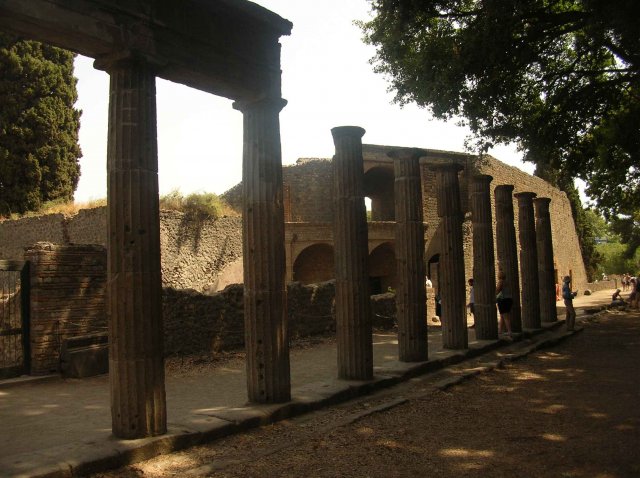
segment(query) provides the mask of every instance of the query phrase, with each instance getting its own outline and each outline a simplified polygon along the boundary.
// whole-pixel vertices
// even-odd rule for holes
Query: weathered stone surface
[[[536,236],[538,260],[539,284],[540,309],[541,319],[542,322],[553,322],[557,321],[556,297],[555,288],[556,280],[554,266],[554,255],[552,233],[552,228],[549,209],[551,201],[550,198],[539,197],[534,199],[536,222]]]
[[[365,132],[362,128],[350,126],[332,128],[336,152],[334,159],[334,190],[335,212],[333,233],[335,254],[337,350],[338,358],[338,377],[343,379],[366,380],[373,378],[373,359],[371,317],[369,286],[367,224],[363,190],[363,171],[361,138]]]
[[[442,301],[442,338],[444,347],[450,349],[464,349],[468,347],[468,339],[466,318],[465,276],[462,225],[462,216],[458,173],[463,169],[460,164],[449,162],[432,164],[430,168],[435,171],[437,187],[437,209],[442,231],[440,261],[440,278],[439,291]]]
[[[161,277],[158,193],[155,76],[149,65],[130,59],[112,63],[108,68],[110,76],[109,131],[107,157],[109,219],[107,232],[108,240],[108,314],[110,341],[109,362],[111,389],[112,428],[115,435],[121,438],[139,438],[166,433],[166,402],[165,398],[161,301],[162,286]]]
[[[60,343],[68,338],[98,331],[106,332],[107,327],[106,308],[106,266],[107,255],[104,247],[91,245],[56,245],[48,243],[38,243],[26,250],[25,259],[30,262],[31,274],[31,373],[35,375],[60,372],[59,353]]]
[[[428,356],[427,341],[425,274],[424,249],[424,231],[419,159],[425,152],[416,148],[415,150],[395,150],[388,154],[394,159],[395,193],[395,217],[396,221],[395,240],[396,270],[397,283],[396,290],[396,300],[398,327],[399,360],[405,362],[426,361]]]
[[[233,104],[243,113],[244,142],[243,153],[243,179],[244,189],[243,212],[243,257],[244,277],[245,345],[247,353],[247,388],[249,400],[258,403],[276,403],[290,400],[290,369],[286,309],[283,195],[279,113],[287,102],[279,97],[254,102]]]
[[[493,178],[487,175],[476,175],[471,179],[470,188],[470,204],[472,213],[473,233],[473,267],[474,289],[474,318],[476,338],[480,340],[492,340],[498,338],[497,317],[495,298],[495,285],[496,281],[493,226],[491,202],[490,185]]]
[[[519,272],[518,257],[514,219],[514,212],[512,194],[514,187],[513,185],[502,185],[495,188],[496,228],[497,255],[499,267],[506,275],[506,279],[511,290],[513,303],[510,315],[511,330],[517,333],[522,331]]]
[[[520,250],[521,291],[522,297],[521,305],[522,321],[523,327],[531,329],[541,328],[540,311],[539,284],[535,221],[533,202],[536,194],[532,192],[522,192],[515,194],[518,202],[518,215]]]

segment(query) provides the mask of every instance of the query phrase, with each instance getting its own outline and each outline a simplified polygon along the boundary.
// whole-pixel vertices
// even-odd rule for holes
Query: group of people
[[[618,287],[612,296],[611,306],[623,306],[628,304],[632,308],[639,308],[640,298],[640,276],[636,277],[631,276],[627,273],[621,277],[622,291]],[[629,291],[630,293],[627,301],[622,297],[621,292],[623,291]]]
[[[498,334],[512,336],[511,323],[511,311],[513,304],[513,298],[511,288],[508,282],[504,271],[500,271],[498,275],[498,281],[496,285],[496,302],[500,317],[498,327]],[[566,322],[567,330],[574,330],[576,314],[573,304],[573,299],[577,296],[577,291],[572,291],[570,286],[571,280],[571,276],[565,276],[563,280],[562,293],[566,310]],[[471,314],[474,314],[475,297],[474,292],[474,281],[471,277],[468,281],[470,288],[469,302],[467,305]],[[436,303],[439,301],[439,296],[437,296]]]

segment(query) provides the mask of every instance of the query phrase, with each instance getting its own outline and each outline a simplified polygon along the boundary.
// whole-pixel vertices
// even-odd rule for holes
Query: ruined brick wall
[[[201,294],[194,291],[179,291],[165,288],[163,295],[163,309],[165,336],[165,355],[173,355],[214,352],[242,348],[244,344],[243,287],[239,285],[231,285],[224,290],[210,295]],[[334,312],[335,280],[321,283],[308,285],[293,283],[288,285],[287,300],[289,336],[293,339],[315,335],[335,334],[335,321]],[[395,325],[395,298],[393,294],[385,294],[371,297],[374,327],[389,329]]]
[[[64,215],[60,214],[52,214],[38,217],[28,217],[17,220],[5,220],[0,222],[0,259],[11,260],[23,260],[25,248],[37,242],[48,242],[56,244],[65,244],[67,234],[66,230],[67,226]]]
[[[105,287],[106,283],[106,251],[104,247],[95,245],[72,246],[47,243],[38,243],[26,250],[25,259],[30,261],[31,285],[31,306],[30,304],[32,375],[45,374],[59,371],[59,354],[62,341],[66,338],[90,333],[106,331]]]
[[[182,212],[162,210],[160,214],[161,238],[161,251],[163,286],[201,290],[213,282],[221,270],[230,263],[242,256],[242,226],[240,217],[225,217],[217,220],[191,221]],[[106,246],[107,211],[105,206],[92,209],[82,210],[74,216],[66,217],[61,214],[52,214],[39,217],[0,222],[0,259],[23,260],[25,248],[39,241],[61,244],[95,244]]]
[[[307,158],[299,158],[295,165],[283,165],[283,171],[285,218],[286,222],[327,222],[333,219],[333,192],[332,163],[331,159]],[[235,209],[240,212],[242,203],[242,184],[240,183],[220,196]]]

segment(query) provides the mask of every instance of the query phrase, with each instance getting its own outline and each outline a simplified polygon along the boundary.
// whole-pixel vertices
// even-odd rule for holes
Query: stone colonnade
[[[515,193],[518,203],[518,216],[520,247],[521,289],[522,297],[521,305],[523,328],[536,329],[541,327],[540,314],[539,285],[539,279],[535,224],[533,200],[537,194],[530,192]]]
[[[513,303],[510,315],[511,317],[511,331],[518,333],[522,331],[519,277],[518,256],[514,220],[514,213],[512,195],[514,185],[500,185],[495,188],[496,232],[497,251],[499,271],[505,274],[507,283],[511,292]]]
[[[426,361],[428,356],[427,341],[426,305],[423,208],[419,159],[426,153],[418,148],[408,150],[394,150],[387,154],[394,159],[395,220],[396,224],[395,235],[396,271],[397,275],[396,298],[396,305],[398,329],[399,360],[405,362]]]
[[[122,438],[137,438],[165,433],[167,428],[162,336],[155,75],[152,67],[141,58],[97,59],[95,65],[111,75],[108,152],[108,190],[109,212],[108,231],[109,269],[108,273],[112,426],[115,435]],[[286,310],[283,195],[279,114],[286,102],[277,96],[253,101],[237,101],[233,106],[243,113],[244,142],[243,157],[243,237],[246,362],[248,399],[259,404],[291,400],[290,368]],[[362,127],[339,127],[332,130],[337,153],[334,158],[336,303],[338,378],[368,380],[374,376],[368,274],[367,228],[363,189]],[[427,346],[424,277],[424,237],[419,160],[423,152],[417,149],[395,153],[397,226],[396,233],[397,263],[400,282],[398,297],[400,359],[404,361],[427,361]],[[443,233],[440,292],[443,306],[443,346],[459,350],[468,347],[465,304],[465,283],[462,238],[462,215],[458,174],[462,167],[454,162],[430,165],[436,174],[438,211]],[[479,338],[496,338],[496,324],[492,272],[493,256],[489,189],[490,177],[479,177],[473,183],[474,234],[478,238],[474,258],[476,273],[476,309]],[[496,188],[496,203],[505,209],[498,216],[498,257],[502,266],[516,266],[513,287],[517,299],[517,259],[512,259],[515,243],[512,206],[510,215],[505,199],[500,197]],[[538,233],[538,260],[552,258],[540,249],[550,243],[550,234]],[[536,220],[550,222],[538,214],[544,208],[536,203]],[[511,205],[511,189],[502,186]],[[540,279],[540,292],[545,287]]]
[[[334,258],[336,285],[335,301],[338,378],[366,380],[373,378],[373,358],[368,263],[368,234],[364,193],[364,176],[361,138],[366,133],[364,129],[353,126],[344,126],[331,129],[336,149],[334,160],[334,199],[335,203],[334,230]]]
[[[110,346],[109,350],[112,430],[116,437],[131,439],[162,434],[167,430],[166,403],[164,378],[158,177],[155,87],[154,68],[140,55],[97,59],[94,65],[110,74],[110,89],[107,163],[108,183],[108,307]],[[279,112],[286,103],[282,98],[274,97],[251,102],[235,102],[234,107],[243,113],[244,140],[243,157],[243,232],[245,331],[247,358],[247,388],[250,401],[261,403],[290,401],[290,379],[286,308],[283,193],[279,122]]]
[[[472,216],[473,236],[473,267],[474,289],[474,316],[476,339],[489,340],[498,338],[497,316],[495,294],[495,280],[496,282],[493,224],[491,203],[490,184],[493,178],[488,175],[477,175],[472,178],[470,186],[470,199]]]
[[[553,251],[552,232],[549,208],[551,200],[548,198],[537,198],[533,200],[535,207],[536,236],[538,263],[539,279],[540,314],[542,322],[552,322],[557,321],[554,265],[553,256]]]
[[[439,292],[441,299],[442,319],[442,340],[444,348],[459,349],[468,348],[468,339],[466,317],[465,275],[462,226],[463,218],[461,206],[458,173],[464,168],[456,163],[447,162],[430,165],[436,176],[437,213],[441,220],[442,237],[440,259],[440,277]]]

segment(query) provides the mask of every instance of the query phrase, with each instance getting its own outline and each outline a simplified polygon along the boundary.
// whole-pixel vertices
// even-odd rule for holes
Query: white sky
[[[283,164],[292,164],[300,157],[331,157],[335,152],[330,129],[342,125],[356,125],[365,128],[364,143],[463,151],[467,130],[454,124],[432,120],[426,110],[412,106],[400,107],[391,103],[393,95],[387,92],[387,83],[382,75],[374,74],[368,61],[374,54],[373,48],[362,43],[360,29],[353,24],[353,20],[366,20],[369,16],[369,3],[365,0],[259,0],[255,2],[291,21],[294,26],[291,36],[282,38],[283,97],[289,102],[280,115]],[[157,79],[159,182],[161,195],[178,188],[184,193],[199,191],[221,193],[241,181],[242,115],[231,108],[231,101],[163,80]],[[80,140],[83,153],[80,182],[74,198],[79,202],[106,197],[106,143],[107,135],[108,75],[93,68],[91,59],[79,56],[75,63],[79,98],[77,105],[82,110]],[[489,152],[504,162],[532,172],[532,165],[522,163],[520,154],[512,147],[500,147]]]

